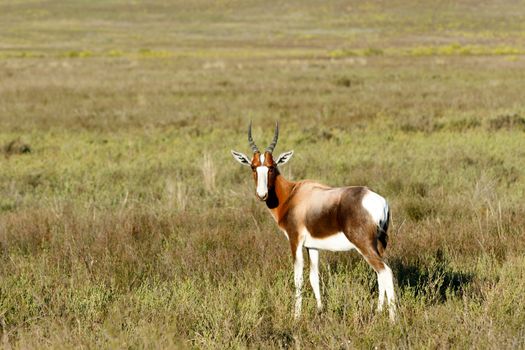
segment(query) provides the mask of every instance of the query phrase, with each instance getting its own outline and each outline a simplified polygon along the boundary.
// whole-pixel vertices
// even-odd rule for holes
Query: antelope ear
[[[243,165],[251,166],[251,162],[250,160],[246,155],[240,152],[237,152],[233,150],[231,150],[231,152],[235,160],[236,160]]]
[[[277,165],[281,165],[287,163],[291,158],[293,154],[293,150],[291,151],[285,152],[279,155],[279,156],[276,162]]]

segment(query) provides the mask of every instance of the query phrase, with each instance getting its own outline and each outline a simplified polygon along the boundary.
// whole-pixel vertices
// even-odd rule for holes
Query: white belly
[[[309,232],[305,232],[305,240],[304,245],[306,248],[310,248],[322,250],[337,251],[346,251],[356,249],[355,245],[350,242],[342,231],[330,236],[321,239],[312,237]]]

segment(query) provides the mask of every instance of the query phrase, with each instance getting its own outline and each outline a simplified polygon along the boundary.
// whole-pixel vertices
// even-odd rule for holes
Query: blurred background
[[[0,2],[0,335],[4,348],[220,348],[395,348],[517,348],[525,346],[525,260],[523,256],[525,140],[525,1],[251,1],[17,1]],[[230,149],[249,153],[246,130],[252,119],[255,140],[262,148],[270,142],[276,119],[282,128],[275,153],[295,149],[295,156],[281,171],[290,180],[309,178],[334,186],[366,185],[388,198],[393,213],[387,259],[395,274],[401,320],[394,325],[374,311],[377,298],[376,276],[357,253],[321,253],[321,280],[325,311],[317,316],[313,296],[306,281],[303,320],[292,323],[292,265],[288,244],[263,205],[255,199],[252,175],[231,158]]]

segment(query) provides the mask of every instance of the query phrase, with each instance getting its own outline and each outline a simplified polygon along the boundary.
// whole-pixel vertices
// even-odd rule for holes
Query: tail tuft
[[[377,241],[378,239],[377,249],[381,256],[384,252],[387,246],[388,240],[388,230],[390,219],[390,212],[388,204],[385,201],[384,212],[382,217],[379,221],[377,232]]]

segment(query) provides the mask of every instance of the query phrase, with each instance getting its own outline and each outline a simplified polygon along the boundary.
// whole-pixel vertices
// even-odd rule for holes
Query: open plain
[[[0,2],[0,264],[0,347],[25,349],[66,348],[211,348],[397,349],[402,348],[525,348],[525,3],[521,1],[273,1],[238,0],[226,1],[14,1]],[[386,314],[376,314],[377,283],[375,274],[358,254],[321,252],[321,293],[326,308],[319,314],[305,273],[303,317],[293,322],[293,272],[288,243],[255,195],[251,173],[231,159],[230,148],[248,153],[246,129],[252,119],[255,139],[262,147],[271,140],[274,122],[279,120],[282,129],[276,153],[293,149],[296,155],[281,171],[290,180],[309,178],[334,186],[366,185],[389,199],[392,216],[386,259],[394,272],[400,319],[392,325]]]

